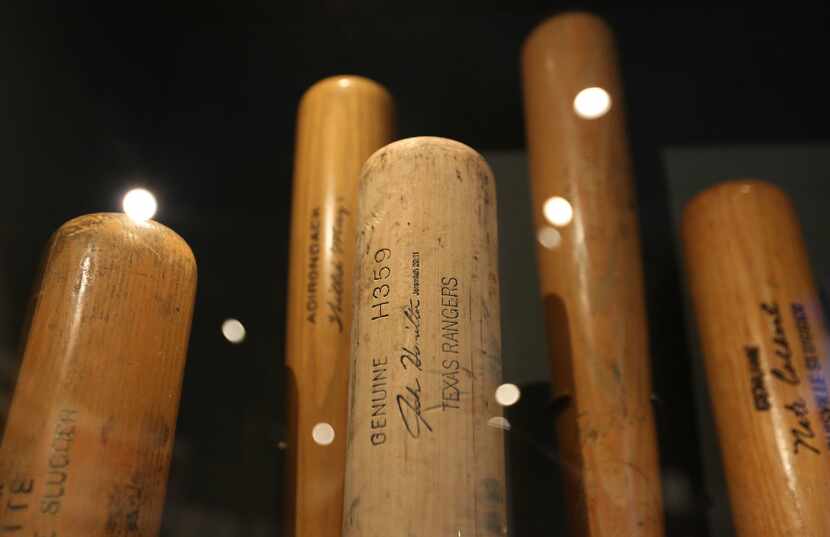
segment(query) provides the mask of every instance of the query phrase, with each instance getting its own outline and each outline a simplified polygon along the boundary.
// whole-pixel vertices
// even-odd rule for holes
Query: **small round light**
[[[149,220],[155,215],[157,208],[157,203],[155,198],[152,193],[144,189],[131,189],[124,197],[122,203],[123,210],[130,218],[138,222],[143,222]]]
[[[236,344],[241,343],[246,338],[246,330],[243,324],[239,321],[235,319],[226,319],[223,323],[221,329],[223,336],[230,342]]]
[[[287,449],[287,442],[280,440],[279,442],[278,440],[277,447],[278,449],[283,450]]]
[[[507,419],[501,416],[497,416],[489,419],[487,424],[491,427],[507,431],[511,430],[511,425]]]
[[[322,446],[330,445],[334,441],[335,435],[335,430],[329,423],[322,422],[315,425],[312,430],[312,437],[315,443]]]
[[[554,226],[561,227],[568,225],[571,221],[573,217],[573,209],[570,203],[564,198],[558,196],[554,196],[547,199],[543,206],[543,213],[546,219]]]
[[[578,116],[584,119],[596,119],[606,114],[611,107],[611,98],[607,91],[599,87],[591,87],[581,90],[576,96],[573,104],[575,112]]]
[[[496,389],[495,398],[498,404],[504,407],[514,405],[520,399],[521,393],[519,387],[511,383],[506,383],[501,385]]]
[[[560,245],[561,241],[561,235],[555,228],[548,226],[544,226],[537,232],[537,239],[542,246],[547,249],[554,249]]]

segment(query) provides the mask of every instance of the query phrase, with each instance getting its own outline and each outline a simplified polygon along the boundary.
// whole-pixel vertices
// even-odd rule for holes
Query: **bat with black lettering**
[[[341,531],[346,437],[348,378],[348,358],[350,346],[357,185],[362,164],[375,151],[393,139],[394,102],[386,89],[371,80],[356,76],[335,76],[316,83],[305,94],[300,103],[297,122],[288,304],[286,360],[289,374],[289,417],[287,519],[296,537],[339,537]]]
[[[419,137],[391,143],[370,157],[363,168],[359,193],[349,417],[343,532],[344,537],[372,537],[381,535],[436,536],[503,536],[506,532],[506,503],[503,429],[490,426],[493,419],[504,419],[493,395],[501,379],[499,286],[497,260],[496,200],[493,176],[486,162],[472,148],[443,138]]]
[[[565,478],[572,535],[600,537],[622,535],[657,537],[663,535],[661,488],[655,427],[653,415],[647,326],[636,202],[624,124],[621,90],[613,35],[604,22],[590,14],[568,13],[549,19],[534,29],[524,44],[522,62],[525,115],[541,291],[545,309],[554,396],[558,402],[557,433]]]
[[[740,537],[797,535],[811,537],[830,535],[830,512],[825,504],[830,495],[830,393],[828,389],[828,337],[796,211],[785,193],[768,183],[752,179],[724,182],[699,194],[687,205],[683,218],[683,237],[686,271],[707,373],[710,401],[715,419],[735,525]]]
[[[173,231],[155,222],[136,222],[123,214],[93,214],[67,221],[54,235],[45,253],[40,280],[36,286],[29,328],[24,342],[22,362],[0,451],[0,533],[5,537],[110,537],[116,535],[154,537],[158,535],[171,456],[196,286],[196,263],[188,245]]]

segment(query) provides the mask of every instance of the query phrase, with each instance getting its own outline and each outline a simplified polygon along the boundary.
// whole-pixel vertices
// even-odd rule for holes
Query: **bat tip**
[[[420,136],[407,138],[390,143],[373,153],[366,161],[364,168],[375,166],[384,162],[391,155],[406,157],[420,155],[433,152],[446,153],[463,156],[480,162],[487,166],[486,161],[482,155],[474,149],[463,143],[452,139],[432,136]]]
[[[609,34],[613,33],[609,24],[601,17],[589,11],[573,10],[568,10],[544,19],[535,26],[528,35],[523,44],[523,50],[533,47],[537,43],[548,46],[547,42],[550,38],[567,32],[578,35],[595,34],[599,32]]]
[[[704,206],[722,202],[727,200],[756,198],[760,196],[767,197],[771,196],[783,198],[788,198],[787,194],[780,188],[769,181],[751,178],[742,178],[723,181],[700,192],[693,196],[686,205],[687,210],[700,206]]]
[[[74,218],[64,223],[53,235],[51,243],[58,246],[69,241],[83,240],[104,247],[108,246],[121,249],[147,250],[162,259],[182,263],[185,267],[190,267],[195,275],[196,265],[195,256],[187,242],[173,230],[153,220],[136,221],[123,213],[93,213]]]
[[[379,96],[384,99],[391,100],[391,94],[383,85],[373,80],[362,76],[349,74],[342,74],[328,77],[318,81],[309,87],[302,96],[301,103],[313,99],[319,96],[325,96],[329,98],[333,95],[349,95],[354,94]]]
[[[448,138],[433,136],[420,136],[402,139],[388,144],[375,153],[376,154],[384,150],[408,153],[413,151],[430,150],[446,151],[456,153],[463,153],[472,155],[483,160],[483,157],[476,150],[461,142]],[[374,157],[373,154],[370,159]]]
[[[435,158],[447,158],[460,163],[465,163],[469,170],[476,170],[476,174],[489,189],[494,188],[494,175],[485,158],[474,149],[463,143],[447,138],[428,136],[421,136],[399,140],[388,144],[375,152],[365,161],[361,173],[361,189],[365,188],[367,181],[379,172],[383,171],[390,162],[409,161],[413,167],[435,161]],[[455,177],[461,180],[461,172],[456,167]]]
[[[696,194],[685,204],[682,217],[682,228],[684,237],[693,229],[698,229],[698,222],[714,217],[718,212],[729,211],[735,207],[749,203],[771,203],[775,205],[792,207],[792,203],[788,195],[779,187],[768,181],[751,178],[742,178],[723,181]]]

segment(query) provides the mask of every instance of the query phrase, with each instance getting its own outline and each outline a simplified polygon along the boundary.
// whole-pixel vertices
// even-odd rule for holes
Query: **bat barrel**
[[[796,212],[788,197],[774,185],[753,179],[725,182],[698,195],[686,207],[683,219],[683,240],[687,275],[706,367],[711,404],[715,419],[736,529],[742,537],[765,535],[830,535],[830,514],[825,503],[830,494],[830,394],[827,383],[828,363],[827,334]]]
[[[497,258],[496,198],[492,173],[483,159],[469,147],[447,139],[424,137],[403,140],[389,145],[372,155],[364,166],[360,183],[349,418],[343,536],[354,537],[403,534],[414,537],[429,537],[437,535],[502,536],[506,533],[506,504],[503,431],[487,424],[503,415],[493,396],[501,378],[499,294]]]
[[[41,277],[35,289],[33,308],[20,371],[0,452],[0,529],[4,535],[83,536],[132,535],[150,537],[158,535],[173,441],[196,285],[196,263],[188,246],[177,234],[155,222],[136,223],[124,214],[95,214],[77,218],[63,225],[54,235],[46,251]]]
[[[286,359],[289,376],[289,476],[286,495],[290,535],[313,537],[339,537],[342,521],[348,379],[348,358],[350,345],[357,186],[362,163],[374,152],[392,139],[394,107],[392,98],[384,87],[371,80],[353,75],[329,77],[310,87],[301,99],[297,120],[289,284]]]
[[[662,501],[655,426],[652,408],[648,340],[636,200],[624,124],[623,101],[613,36],[607,25],[597,17],[579,12],[560,15],[543,22],[527,37],[522,54],[523,85],[534,221],[538,235],[537,252],[541,291],[545,308],[554,397],[560,401],[556,425],[566,485],[572,535],[635,535],[655,537],[663,534]]]

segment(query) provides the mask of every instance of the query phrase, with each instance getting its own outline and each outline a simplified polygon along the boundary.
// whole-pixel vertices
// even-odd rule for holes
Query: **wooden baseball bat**
[[[664,532],[658,455],[652,405],[647,326],[635,196],[624,126],[621,89],[613,37],[605,22],[585,13],[569,13],[546,20],[531,33],[523,47],[523,86],[534,217],[539,241],[537,246],[541,291],[545,306],[554,395],[561,409],[557,417],[557,430],[569,501],[568,511],[573,535],[608,536],[624,535],[659,536]]]
[[[297,537],[339,537],[342,523],[347,413],[348,373],[350,342],[357,186],[362,163],[375,151],[392,140],[394,105],[390,94],[376,82],[356,76],[337,76],[317,82],[305,94],[300,103],[297,125],[289,283],[286,360],[289,374],[289,435],[288,523]]]
[[[124,214],[93,214],[70,220],[55,233],[46,251],[41,277],[35,291],[33,309],[21,366],[0,451],[0,535],[12,537],[105,537],[120,536],[155,537],[159,532],[196,286],[196,263],[188,246],[176,233],[153,221],[137,223]]]
[[[698,195],[685,208],[682,232],[687,272],[707,374],[710,394],[736,529],[742,537],[797,535],[807,537],[830,536],[830,512],[826,504],[830,494],[830,394],[827,381],[828,336],[796,213],[785,193],[762,181],[741,180],[723,183]]]
[[[496,199],[492,174],[484,160],[471,148],[445,138],[420,137],[394,142],[372,155],[363,167],[359,195],[357,251],[343,532],[343,537],[373,537],[382,535],[433,536],[503,536],[506,532],[506,504],[503,430],[488,426],[488,420],[503,415],[493,396],[501,378],[499,293],[497,259]]]

